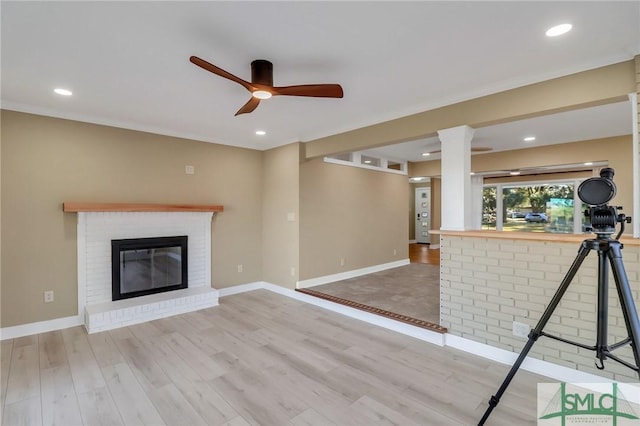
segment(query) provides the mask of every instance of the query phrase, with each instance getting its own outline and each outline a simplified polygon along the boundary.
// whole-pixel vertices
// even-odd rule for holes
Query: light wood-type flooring
[[[1,347],[2,425],[237,425],[475,425],[487,406],[487,399],[497,390],[509,367],[459,351],[430,344],[264,290],[223,297],[220,306],[115,330],[89,335],[80,327],[3,341]],[[489,420],[488,425],[516,425],[535,424],[537,381],[551,381],[520,370]]]

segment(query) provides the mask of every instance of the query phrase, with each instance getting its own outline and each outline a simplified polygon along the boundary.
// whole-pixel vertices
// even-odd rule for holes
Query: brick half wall
[[[517,353],[521,351],[527,339],[513,336],[513,321],[529,324],[531,328],[535,327],[578,253],[580,242],[568,242],[441,235],[441,325],[448,328],[449,333],[468,339]],[[596,344],[597,281],[597,251],[588,255],[544,330],[548,333],[590,345]],[[529,356],[567,367],[621,381],[637,381],[637,375],[630,369],[612,360],[605,361],[605,370],[595,369],[595,352],[547,338],[542,336],[534,345]],[[612,344],[628,337],[612,274],[609,273],[609,323],[608,343]],[[627,244],[622,251],[624,264],[635,302],[639,306],[640,246]],[[629,346],[614,351],[613,353],[634,364],[631,350]]]

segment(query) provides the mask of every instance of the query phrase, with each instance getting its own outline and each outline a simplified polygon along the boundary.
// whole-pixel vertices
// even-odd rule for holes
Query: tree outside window
[[[565,183],[544,183],[513,185],[503,185],[487,186],[483,188],[483,214],[482,229],[494,229],[506,231],[535,232],[573,233],[575,212],[574,199],[575,182]],[[501,199],[497,198],[497,193],[501,193]],[[498,208],[501,214],[497,215]]]

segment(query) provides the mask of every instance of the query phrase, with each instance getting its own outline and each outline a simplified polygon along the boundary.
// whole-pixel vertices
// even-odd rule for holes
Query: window
[[[578,186],[579,180],[569,181],[543,181],[531,183],[511,183],[487,185],[483,188],[483,208],[482,229],[491,229],[503,231],[565,233],[581,233],[585,227],[582,202],[578,198],[575,192]]]
[[[371,167],[380,167],[380,159],[374,157],[363,155],[361,157],[361,164],[367,165]]]
[[[368,152],[354,152],[350,153],[337,154],[325,157],[324,158],[324,162],[356,167],[396,174],[407,175],[407,162],[386,158],[382,155],[376,156],[374,152],[373,155]]]

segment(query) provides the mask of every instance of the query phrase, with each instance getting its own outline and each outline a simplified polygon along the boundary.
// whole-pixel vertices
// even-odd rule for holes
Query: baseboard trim
[[[0,340],[4,340],[32,335],[42,333],[64,329],[80,325],[84,325],[84,321],[80,316],[76,315],[77,316],[72,316],[43,321],[8,327],[4,327],[0,329]]]
[[[406,335],[439,346],[447,346],[483,357],[503,364],[512,365],[518,357],[517,353],[512,352],[450,334],[438,333],[346,306],[342,305],[269,283],[261,281],[225,288],[219,289],[219,298],[255,290],[263,289],[310,304]],[[603,382],[610,383],[611,379],[583,372],[527,356],[521,367],[522,370],[541,375],[557,381],[573,383],[598,383]],[[9,327],[0,328],[0,340],[15,338],[84,325],[84,320],[77,315],[51,320]]]
[[[339,273],[309,279],[296,282],[296,288],[299,289],[306,288],[329,283],[357,277],[398,267],[404,266],[410,264],[409,258],[391,262],[372,266]]]
[[[584,372],[530,357],[526,357],[520,368],[526,371],[544,376],[561,382],[582,383],[610,383],[612,379]],[[520,354],[516,353],[507,350],[495,347],[450,334],[446,334],[445,345],[457,349],[470,353],[507,365],[513,365]]]
[[[218,293],[219,297],[223,297],[232,295],[246,292],[260,289],[264,289],[264,282],[255,282],[224,288],[218,289]]]

